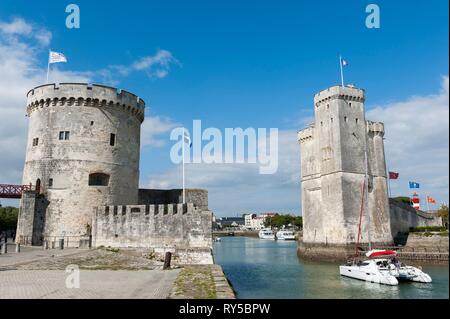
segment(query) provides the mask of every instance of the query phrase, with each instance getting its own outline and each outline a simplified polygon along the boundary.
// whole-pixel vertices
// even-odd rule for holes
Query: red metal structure
[[[0,198],[16,199],[20,199],[22,197],[22,193],[25,191],[29,191],[33,190],[32,185],[14,185],[0,184]]]

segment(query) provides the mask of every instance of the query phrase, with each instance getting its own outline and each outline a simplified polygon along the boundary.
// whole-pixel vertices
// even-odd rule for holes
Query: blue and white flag
[[[412,189],[416,188],[420,188],[420,187],[419,183],[415,182],[409,182],[409,188]]]

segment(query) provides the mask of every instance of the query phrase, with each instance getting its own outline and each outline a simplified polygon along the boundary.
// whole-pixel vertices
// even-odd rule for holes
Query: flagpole
[[[342,57],[340,54],[340,64],[341,80],[341,84],[343,88],[344,86],[344,79],[343,70],[342,61]]]
[[[47,78],[46,82],[48,85],[49,81],[49,77],[50,63],[50,55],[51,49],[49,49],[48,63],[47,74]]]
[[[428,196],[426,196],[427,207],[427,211],[430,212],[429,201],[428,200]]]
[[[185,132],[183,132],[183,136],[182,143],[183,141],[182,150],[182,186],[182,190],[183,204],[185,204]]]

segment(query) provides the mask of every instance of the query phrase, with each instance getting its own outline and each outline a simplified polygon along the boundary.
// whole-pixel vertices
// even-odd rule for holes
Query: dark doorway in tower
[[[93,173],[89,175],[89,186],[108,186],[110,177],[108,174],[100,173]]]
[[[36,182],[35,190],[37,194],[40,194],[41,186],[41,180],[39,179],[37,179]]]

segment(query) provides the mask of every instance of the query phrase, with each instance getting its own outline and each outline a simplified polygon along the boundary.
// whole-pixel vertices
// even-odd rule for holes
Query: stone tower
[[[17,234],[17,238],[33,238],[33,244],[40,244],[43,239],[58,236],[85,236],[89,231],[94,206],[105,205],[123,205],[138,203],[139,162],[140,146],[140,126],[144,119],[145,102],[132,93],[101,85],[90,85],[78,83],[65,83],[60,85],[50,84],[37,87],[27,93],[27,114],[29,118],[28,140],[25,165],[23,175],[23,184],[32,184],[36,186],[36,201],[33,194],[24,194],[22,199]]]
[[[365,94],[364,90],[348,86],[333,86],[315,95],[314,101],[315,119],[314,123],[298,133],[298,139],[301,145],[301,182],[302,212],[304,220],[303,239],[298,252],[310,256],[325,255],[341,257],[350,251],[354,251],[357,238],[362,192],[366,168],[365,153],[367,150],[368,194],[367,208],[361,226],[361,243],[368,243],[369,227],[371,231],[371,242],[375,245],[392,243],[392,237],[390,227],[389,206],[387,190],[387,181],[383,140],[384,124],[365,121]]]

